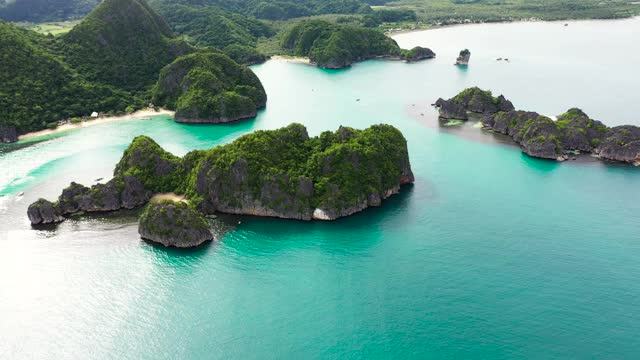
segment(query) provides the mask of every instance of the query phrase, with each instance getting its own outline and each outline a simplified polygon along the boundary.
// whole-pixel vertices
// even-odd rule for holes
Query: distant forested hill
[[[359,0],[158,0],[167,3],[179,3],[191,5],[210,5],[217,6],[226,10],[267,20],[283,20],[298,17],[327,14],[349,14],[364,13],[372,11],[368,5]]]
[[[0,18],[9,21],[43,22],[69,20],[82,18],[101,2],[101,0],[0,0]]]

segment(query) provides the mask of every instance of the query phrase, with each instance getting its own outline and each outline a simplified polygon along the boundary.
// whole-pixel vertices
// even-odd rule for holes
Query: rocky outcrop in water
[[[474,87],[463,91],[452,99],[447,100],[439,99],[436,103],[442,119],[469,120],[468,113],[477,113],[483,115],[482,125],[487,129],[510,136],[515,142],[521,145],[523,151],[533,157],[562,161],[568,158],[567,154],[584,153],[593,153],[599,155],[602,159],[625,162],[640,166],[640,127],[628,125],[609,128],[601,122],[590,118],[581,109],[573,108],[558,117],[556,121],[535,112],[515,111],[512,103],[502,96],[495,97],[489,92]]]
[[[165,151],[150,138],[144,136],[136,137],[116,167],[113,180],[89,188],[73,183],[65,190],[56,203],[51,203],[52,213],[60,216],[46,216],[53,221],[61,221],[62,217],[80,211],[94,212],[136,207],[146,203],[153,193],[172,193],[185,194],[190,203],[203,214],[212,214],[217,212],[307,220],[315,219],[332,220],[353,214],[371,206],[380,206],[383,200],[398,192],[401,186],[415,181],[409,161],[406,141],[401,132],[389,125],[376,125],[364,130],[342,127],[335,132],[325,132],[317,137],[309,137],[306,128],[298,123],[281,129],[255,132],[244,136],[229,144],[204,151],[195,150],[180,158]],[[34,224],[42,222],[38,216],[33,213]]]
[[[435,106],[439,109],[440,118],[447,119],[468,120],[468,112],[488,115],[500,112],[507,112],[515,109],[512,103],[502,95],[494,98],[490,91],[485,91],[474,87],[465,90],[449,100],[445,100],[440,98],[436,101]]]
[[[469,50],[465,49],[461,51],[456,61],[455,65],[462,66],[468,66],[470,59],[471,54]]]
[[[46,224],[58,222],[64,220],[64,218],[61,213],[60,209],[53,203],[44,199],[40,199],[32,204],[28,207],[27,215],[32,224]]]
[[[117,176],[105,184],[98,184],[88,187],[73,182],[63,190],[57,201],[53,203],[43,199],[37,201],[29,207],[28,216],[33,225],[59,222],[65,220],[65,216],[71,215],[82,211],[87,212],[103,212],[124,209],[132,209],[147,203],[152,193],[145,189],[141,183],[136,177],[125,175]]]
[[[185,202],[175,202],[170,200],[152,201],[142,214],[140,218],[138,231],[141,237],[146,240],[161,244],[167,247],[187,248],[196,247],[206,242],[214,240],[214,236],[211,232],[206,220],[202,214],[197,211],[192,209]]]
[[[413,62],[421,61],[422,60],[435,58],[436,55],[431,49],[417,46],[409,50],[401,50],[401,58],[408,63]]]
[[[8,143],[15,142],[18,140],[18,136],[16,128],[12,126],[8,126],[0,125],[0,142]]]

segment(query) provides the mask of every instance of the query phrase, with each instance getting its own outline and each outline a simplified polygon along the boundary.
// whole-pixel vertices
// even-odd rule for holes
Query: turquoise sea
[[[609,125],[640,124],[637,110],[640,50],[637,46],[640,19],[614,21],[590,21],[563,23],[524,23],[462,26],[396,36],[401,46],[427,45],[437,53],[436,59],[415,64],[387,61],[367,61],[346,70],[331,71],[283,61],[272,61],[253,67],[268,91],[268,106],[256,119],[227,125],[195,126],[176,124],[167,116],[103,124],[0,147],[0,359],[378,359],[637,359],[640,354],[640,220],[640,169],[585,159],[560,164],[526,157],[517,147],[471,126],[442,127],[429,103],[475,85],[505,94],[519,108],[555,115],[576,106]],[[136,211],[74,218],[59,225],[37,230],[31,229],[25,212],[28,204],[40,197],[54,199],[71,180],[89,184],[101,177],[108,179],[122,152],[134,136],[145,133],[176,154],[226,143],[253,130],[276,128],[299,121],[314,135],[346,125],[359,128],[382,122],[393,124],[406,135],[416,183],[377,208],[331,223],[220,216],[214,229],[220,240],[195,251],[166,250],[141,241],[137,234]],[[471,66],[465,70],[452,66],[459,51],[468,47],[472,53]]]

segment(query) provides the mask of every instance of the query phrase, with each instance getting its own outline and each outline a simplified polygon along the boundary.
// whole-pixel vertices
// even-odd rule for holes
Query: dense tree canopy
[[[90,12],[96,6],[100,3],[100,0],[18,0],[12,1],[0,0],[0,18],[9,21],[21,21],[38,22],[57,21],[81,18]]]
[[[113,85],[128,90],[142,90],[154,83],[160,69],[181,55],[191,52],[192,48],[182,41],[175,38],[167,23],[150,8],[144,0],[106,0],[67,34],[63,38],[65,56],[70,64],[90,80]]]
[[[179,58],[162,70],[157,84],[154,89],[153,98],[154,103],[160,104],[170,109],[176,110],[176,120],[187,122],[227,122],[255,116],[258,109],[264,107],[266,103],[266,94],[259,80],[251,70],[238,64],[224,54],[209,50],[198,52]]]
[[[67,117],[89,115],[93,111],[123,111],[131,100],[126,92],[104,85],[87,82],[57,56],[46,49],[53,39],[21,29],[0,20],[0,93],[0,125],[7,125],[16,127],[20,133],[44,128],[50,122]]]
[[[299,22],[285,34],[282,45],[286,49],[298,56],[307,56],[320,67],[339,68],[349,66],[354,62],[378,56],[395,56],[400,54],[400,49],[396,42],[382,33],[374,30],[345,25],[335,24],[320,20],[308,20]]]

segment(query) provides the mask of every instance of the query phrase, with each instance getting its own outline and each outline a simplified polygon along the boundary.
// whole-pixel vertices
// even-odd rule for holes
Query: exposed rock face
[[[187,248],[195,247],[214,239],[205,218],[199,213],[189,207],[186,203],[167,200],[151,202],[141,216],[139,224],[139,233],[142,238],[168,247]]]
[[[485,128],[510,136],[517,143],[521,145],[524,152],[533,157],[562,161],[568,159],[566,153],[589,152],[595,153],[604,159],[625,162],[640,166],[640,127],[629,125],[609,128],[601,122],[592,119],[580,109],[573,108],[558,117],[557,122],[535,112],[515,111],[512,103],[502,96],[494,98],[490,92],[470,87],[449,100],[438,99],[435,105],[439,108],[441,118],[468,120],[467,112],[484,113],[483,124]]]
[[[60,211],[55,204],[48,201],[44,199],[40,199],[29,206],[27,214],[29,219],[33,225],[40,224],[45,224],[58,222],[64,220]]]
[[[257,216],[275,217],[302,220],[310,220],[312,216],[312,209],[310,205],[314,192],[313,184],[310,179],[303,177],[298,179],[298,185],[296,191],[292,192],[285,188],[290,181],[288,175],[271,176],[264,179],[257,193],[253,191],[250,182],[248,163],[245,159],[237,159],[227,173],[215,168],[206,160],[200,168],[197,176],[196,185],[197,192],[203,195],[204,200],[200,207],[207,213],[220,212],[234,214],[245,214]]]
[[[542,116],[537,117],[523,127],[520,144],[524,152],[529,155],[535,157],[554,160],[559,159],[562,155],[562,148],[560,142],[560,134],[553,121],[549,118]]]
[[[455,102],[450,100],[446,100],[439,98],[435,104],[439,111],[439,117],[442,119],[447,119],[468,120],[468,116],[467,111],[463,106]]]
[[[28,216],[32,224],[59,222],[65,220],[64,216],[70,215],[81,211],[90,212],[101,212],[118,210],[122,208],[129,209],[145,204],[151,198],[151,192],[144,189],[141,182],[135,177],[125,175],[116,177],[105,184],[97,184],[89,188],[85,186],[72,182],[69,187],[65,188],[55,203],[40,199],[29,207]]]
[[[557,122],[558,128],[562,130],[562,143],[564,148],[584,152],[591,152],[598,144],[602,142],[603,138],[609,129],[599,121],[591,119],[580,109],[574,108],[559,116]]]
[[[469,50],[467,49],[465,49],[461,51],[456,61],[455,65],[464,66],[468,66],[470,59],[471,54]]]
[[[356,147],[347,145],[364,136],[358,131],[343,126],[332,136],[335,145],[344,143],[345,147],[336,147],[335,153],[317,154],[317,169],[308,173],[315,173],[315,177],[303,176],[293,177],[285,172],[278,174],[261,174],[257,182],[255,169],[259,164],[242,156],[242,152],[236,152],[238,158],[227,167],[214,164],[215,157],[204,159],[199,168],[196,178],[196,191],[203,200],[200,204],[201,210],[206,213],[220,212],[274,217],[303,220],[319,219],[324,220],[332,220],[353,214],[371,206],[380,206],[382,200],[398,192],[401,186],[415,181],[409,162],[404,139],[400,137],[388,137],[389,146],[394,150],[375,152],[364,152]],[[310,139],[304,127],[288,127],[289,135],[286,143],[293,148],[303,148],[317,140]],[[368,191],[351,189],[359,181],[365,183],[365,177],[376,179],[376,183],[388,183],[390,186],[373,190],[376,186],[370,186]],[[393,159],[393,164],[386,165],[393,169],[388,178],[381,178],[383,174],[377,164],[377,156],[386,156]],[[280,149],[273,151],[288,152],[293,150]],[[348,180],[353,175],[359,179]]]
[[[11,142],[15,142],[18,140],[18,136],[16,128],[12,126],[8,126],[0,125],[0,142],[11,143]]]
[[[431,49],[417,46],[410,50],[402,50],[402,58],[407,62],[414,62],[427,59],[435,58],[436,55]]]
[[[494,98],[490,91],[486,91],[475,87],[464,90],[450,100],[445,100],[441,98],[434,104],[438,107],[440,114],[440,118],[447,119],[468,120],[467,112],[489,115],[501,112],[513,111],[515,109],[512,103],[502,95]]]
[[[630,163],[640,167],[640,127],[628,125],[611,128],[607,133],[606,133],[602,142],[596,149],[595,152],[605,159]]]

